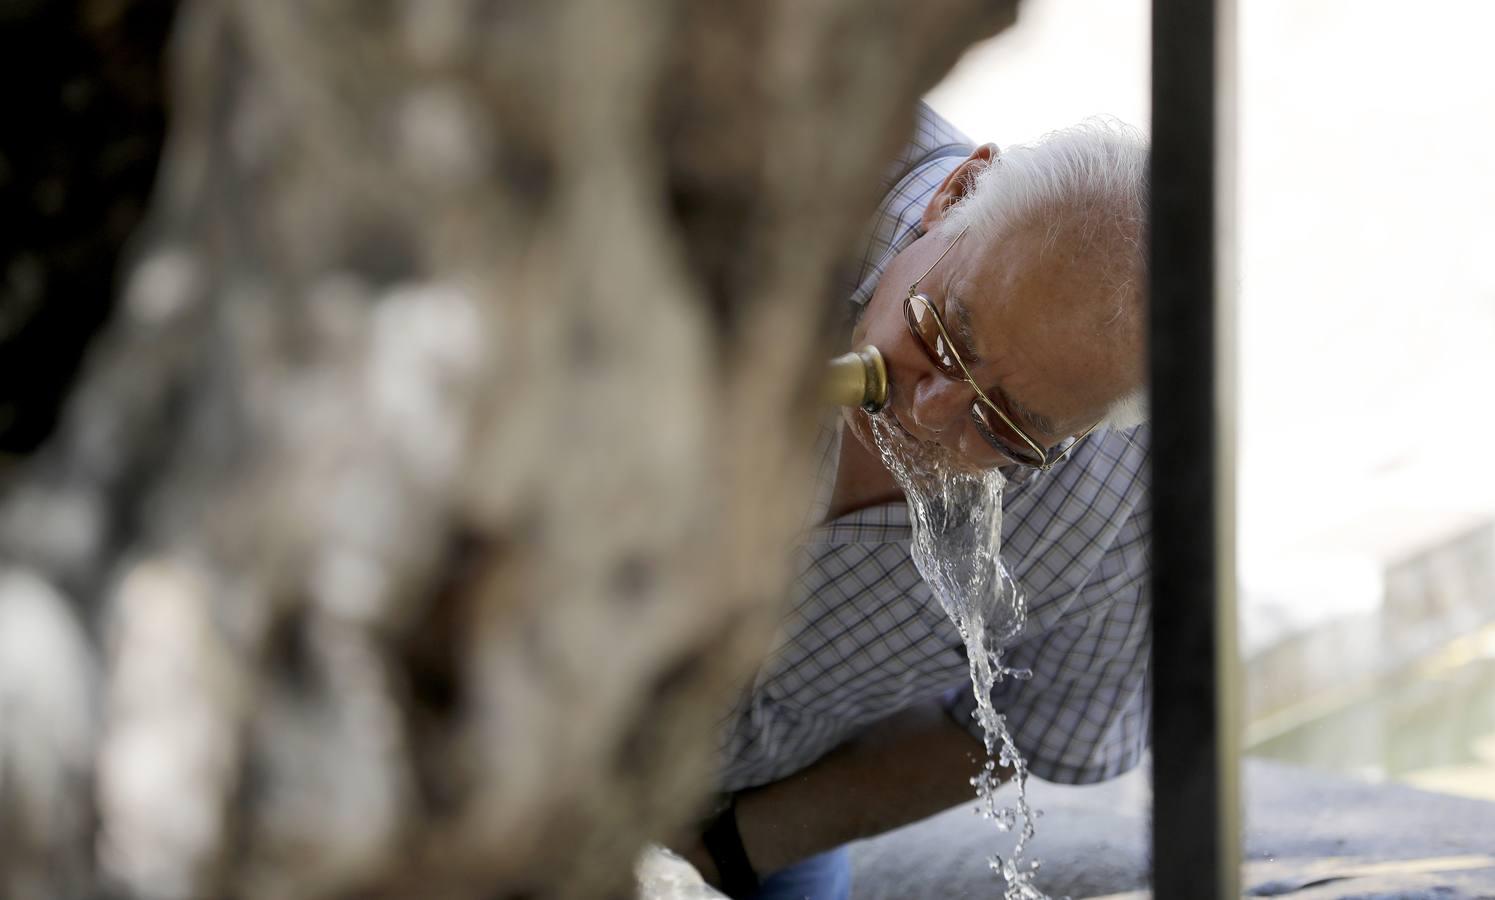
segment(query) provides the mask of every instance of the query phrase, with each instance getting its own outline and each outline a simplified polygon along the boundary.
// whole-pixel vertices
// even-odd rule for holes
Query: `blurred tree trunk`
[[[876,201],[882,169],[905,137],[914,103],[967,46],[1011,22],[1016,0],[507,0],[203,0],[180,5],[170,63],[170,132],[150,206],[110,314],[48,442],[0,471],[0,892],[11,897],[624,897],[638,850],[689,822],[711,778],[715,718],[764,651],[786,578],[784,548],[804,508],[814,391],[839,263]],[[110,15],[157,3],[95,0],[80,7]],[[20,3],[5,14],[21,20],[47,4]]]

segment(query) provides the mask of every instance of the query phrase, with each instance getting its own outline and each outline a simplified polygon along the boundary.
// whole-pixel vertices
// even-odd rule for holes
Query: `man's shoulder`
[[[867,302],[888,262],[922,232],[920,219],[923,209],[942,181],[975,147],[967,137],[922,101],[916,109],[914,127],[909,141],[885,170],[881,187],[881,200],[867,226],[865,242],[860,245],[861,253],[847,260],[845,290],[853,311]]]
[[[916,108],[912,132],[908,141],[885,173],[884,193],[893,190],[904,177],[927,162],[945,156],[966,156],[975,148],[974,142],[950,122],[939,114],[925,102],[921,101]]]
[[[944,147],[963,147],[974,149],[975,142],[946,118],[942,116],[924,101],[920,101],[916,107],[914,131],[910,143],[915,146],[933,149]]]

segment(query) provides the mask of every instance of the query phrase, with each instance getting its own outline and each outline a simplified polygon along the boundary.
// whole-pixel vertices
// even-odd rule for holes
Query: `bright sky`
[[[1239,27],[1239,302],[1240,374],[1239,568],[1248,623],[1251,605],[1330,612],[1359,606],[1376,587],[1365,560],[1403,551],[1433,535],[1495,518],[1495,466],[1483,460],[1495,432],[1488,394],[1495,384],[1495,63],[1488,44],[1495,27],[1495,3],[1445,0],[1374,10],[1358,0],[1241,0]],[[1018,27],[972,51],[928,99],[976,140],[1017,143],[1098,113],[1148,127],[1148,4],[1142,0],[1026,0]]]

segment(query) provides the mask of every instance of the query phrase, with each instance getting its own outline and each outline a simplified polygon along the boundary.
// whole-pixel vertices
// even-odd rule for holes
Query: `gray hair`
[[[1062,235],[1074,241],[1079,254],[1096,265],[1100,288],[1117,304],[1109,324],[1125,324],[1141,331],[1141,306],[1145,299],[1146,268],[1144,230],[1147,183],[1148,141],[1139,130],[1111,118],[1094,118],[1072,127],[1050,133],[1034,143],[1009,147],[978,175],[963,199],[948,210],[941,226],[953,231],[968,227],[972,237],[988,247],[1024,229],[1041,228],[1049,244]],[[1118,430],[1133,427],[1148,419],[1145,384],[1112,403],[1099,427]]]

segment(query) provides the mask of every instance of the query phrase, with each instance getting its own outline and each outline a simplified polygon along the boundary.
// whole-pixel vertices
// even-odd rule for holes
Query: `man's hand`
[[[699,835],[695,834],[678,841],[671,849],[692,865],[707,883],[713,887],[720,887],[720,876]]]

